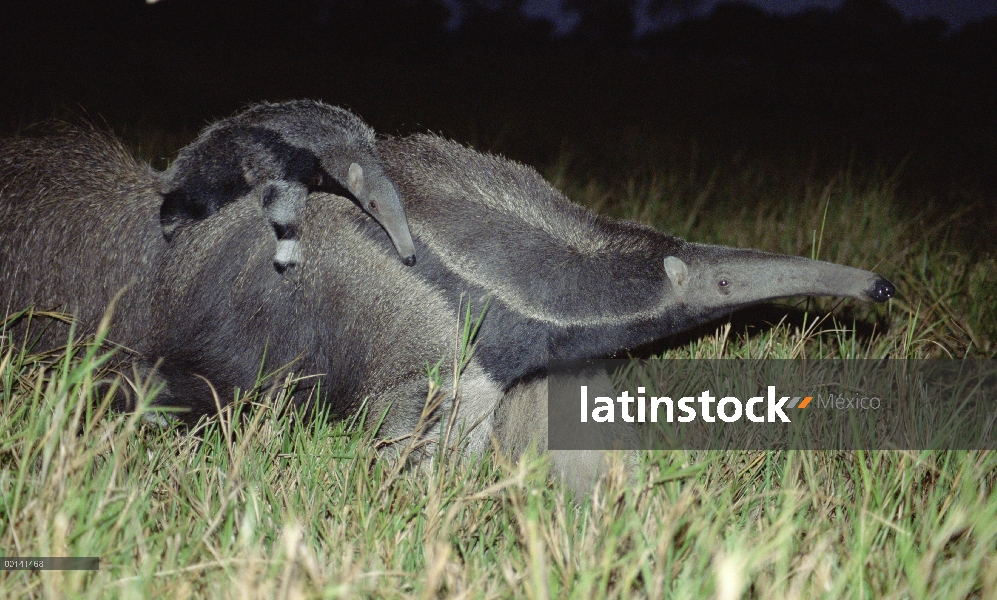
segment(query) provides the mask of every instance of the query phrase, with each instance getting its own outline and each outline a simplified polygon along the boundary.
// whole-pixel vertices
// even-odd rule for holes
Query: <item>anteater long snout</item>
[[[883,302],[893,297],[896,291],[894,285],[878,274],[853,267],[799,257],[772,255],[749,251],[742,266],[743,272],[753,272],[759,283],[759,293],[761,297],[814,296],[840,296]]]
[[[415,248],[404,209],[401,203],[399,196],[392,186],[387,189],[377,190],[371,194],[376,211],[371,214],[383,227],[391,240],[403,263],[407,266],[414,266],[416,262]]]
[[[865,301],[885,302],[896,294],[895,286],[879,274],[848,266],[794,256],[773,254],[755,250],[687,243],[682,251],[674,257],[666,257],[664,267],[675,289],[688,288],[683,294],[690,292],[709,306],[737,306],[784,297],[801,296],[834,296],[849,297]]]
[[[416,263],[416,256],[414,244],[403,209],[399,206],[397,214],[386,214],[382,213],[380,222],[388,234],[402,261],[407,266],[414,266]]]

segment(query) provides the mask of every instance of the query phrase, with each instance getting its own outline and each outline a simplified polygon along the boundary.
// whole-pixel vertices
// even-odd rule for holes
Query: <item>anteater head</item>
[[[663,259],[663,266],[672,290],[671,300],[708,315],[729,312],[743,306],[778,298],[796,296],[838,296],[884,302],[895,295],[895,287],[883,277],[875,273],[847,266],[799,257],[773,254],[754,250],[691,243],[687,242]]]
[[[237,117],[240,123],[264,127],[278,132],[286,143],[295,148],[303,149],[314,157],[314,169],[303,178],[311,191],[329,192],[349,198],[383,227],[406,265],[414,265],[416,260],[415,251],[405,212],[395,185],[385,173],[375,145],[376,139],[373,130],[358,117],[346,110],[309,99],[272,104],[261,104],[251,108]]]
[[[330,192],[351,200],[384,227],[406,266],[415,264],[415,252],[405,213],[394,185],[384,172],[376,149],[374,131],[350,112],[315,101],[295,101],[275,104],[259,104],[231,118],[218,122],[204,130],[195,142],[184,148],[162,178],[163,203],[159,214],[164,235],[169,240],[183,221],[201,220],[264,185],[303,185],[308,192]]]
[[[406,216],[397,191],[393,183],[384,173],[378,161],[367,161],[368,165],[366,169],[357,162],[350,163],[345,178],[346,186],[355,202],[366,212],[381,224],[388,234],[405,265],[413,266],[416,261],[414,244],[408,226]]]

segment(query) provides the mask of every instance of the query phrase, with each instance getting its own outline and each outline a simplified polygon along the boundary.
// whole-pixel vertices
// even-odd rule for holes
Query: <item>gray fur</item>
[[[485,155],[434,136],[420,135],[384,141],[379,145],[385,166],[406,202],[410,226],[422,257],[414,272],[444,289],[452,302],[463,292],[479,305],[490,297],[489,313],[480,331],[481,339],[490,341],[479,355],[489,372],[507,388],[521,379],[543,373],[548,359],[599,357],[613,355],[677,333],[755,303],[786,296],[833,295],[883,300],[893,294],[891,285],[875,273],[840,265],[759,251],[691,243],[636,223],[616,221],[595,215],[570,202],[530,168],[501,158]]]
[[[387,438],[412,431],[426,396],[425,364],[451,357],[461,295],[477,310],[491,297],[472,360],[461,381],[460,423],[480,423],[471,433],[470,452],[486,449],[492,436],[514,456],[532,444],[546,449],[545,364],[549,358],[601,357],[674,333],[749,303],[790,294],[827,293],[863,297],[886,281],[865,271],[758,252],[692,244],[639,225],[600,218],[570,203],[531,169],[429,136],[386,141],[378,148],[388,176],[399,184],[421,260],[413,269],[402,267],[379,227],[344,203],[321,195],[305,206],[302,240],[310,257],[293,283],[271,268],[275,242],[264,217],[260,185],[211,218],[188,223],[189,233],[167,244],[160,232],[157,175],[104,134],[72,130],[51,138],[7,141],[0,148],[0,287],[6,307],[68,307],[80,316],[82,332],[93,331],[110,299],[126,284],[112,322],[112,338],[137,352],[136,364],[145,369],[161,360],[158,375],[169,383],[161,402],[189,407],[194,415],[215,410],[210,390],[200,375],[211,381],[223,401],[252,384],[262,362],[266,372],[287,366],[321,381],[322,402],[340,416],[350,414],[367,397],[375,414],[390,407],[381,435]],[[606,452],[555,453],[554,470],[581,493],[604,471]],[[725,291],[717,287],[717,276],[732,277]],[[51,344],[65,340],[65,332],[52,331]]]
[[[552,475],[562,480],[566,486],[578,494],[584,494],[591,490],[616,459],[631,470],[635,467],[636,457],[632,450],[637,448],[639,443],[634,430],[624,423],[604,424],[597,427],[589,427],[572,423],[560,423],[558,427],[565,428],[575,426],[570,430],[562,430],[566,436],[578,441],[578,446],[595,448],[610,447],[615,443],[621,446],[618,451],[610,452],[599,450],[550,450]],[[516,460],[532,447],[541,450],[547,449],[548,423],[548,381],[546,376],[532,380],[519,382],[506,392],[495,414],[493,426],[497,443],[506,454]],[[614,397],[618,396],[606,372],[592,376],[581,383],[589,386],[591,397],[601,396]],[[591,436],[606,436],[599,439]]]
[[[157,216],[162,199],[158,192],[156,171],[134,159],[119,141],[97,131],[60,126],[47,137],[0,140],[0,309],[15,311],[31,306],[69,309],[91,332],[118,290],[127,289],[117,303],[116,337],[121,340],[138,340],[147,335],[151,313],[148,292],[152,288],[159,256],[166,246]],[[55,347],[66,342],[66,331],[53,326],[41,344]]]
[[[233,117],[219,121],[204,130],[195,141],[183,149],[163,177],[164,202],[160,214],[164,235],[171,240],[181,224],[211,216],[224,206],[256,191],[279,243],[273,260],[280,271],[297,266],[303,254],[298,240],[308,192],[330,192],[352,197],[360,207],[382,225],[406,264],[414,264],[415,255],[403,208],[394,185],[384,174],[376,149],[374,132],[356,116],[345,110],[318,102],[305,100],[255,106]]]
[[[133,158],[116,140],[100,132],[70,129],[51,137],[0,141],[0,301],[6,307],[64,308],[79,316],[78,336],[93,333],[111,300],[122,290],[111,321],[111,339],[124,347],[142,373],[161,361],[157,374],[169,384],[158,402],[190,408],[190,418],[215,411],[210,387],[199,375],[209,379],[224,403],[231,400],[235,387],[250,388],[262,363],[267,372],[288,366],[306,374],[322,374],[323,399],[336,414],[349,415],[367,397],[372,415],[389,410],[380,434],[388,438],[412,432],[427,392],[425,365],[451,355],[457,315],[429,284],[410,275],[372,224],[348,204],[328,195],[306,206],[303,239],[313,257],[293,283],[272,269],[273,240],[258,197],[246,196],[211,218],[190,223],[190,233],[166,243],[160,229],[156,172]],[[473,423],[486,416],[471,436],[471,447],[480,452],[489,444],[491,414],[502,393],[473,360],[460,381],[467,392],[460,411]],[[37,347],[56,347],[66,342],[67,329],[53,324]],[[402,335],[415,327],[418,335]]]
[[[528,167],[501,158],[485,155],[435,136],[420,135],[382,141],[380,146],[385,165],[406,203],[410,225],[422,258],[415,273],[437,284],[454,305],[459,295],[468,295],[475,305],[490,304],[479,333],[478,360],[507,393],[495,418],[498,443],[515,456],[531,443],[546,448],[546,363],[555,358],[595,358],[617,355],[758,302],[796,295],[836,295],[883,302],[894,294],[893,286],[879,275],[851,267],[752,250],[690,243],[638,224],[602,218],[573,204]],[[553,469],[578,491],[604,471],[607,454],[598,452],[554,452]],[[617,432],[616,439],[635,441],[625,432]],[[608,381],[595,381],[595,387],[608,387]]]

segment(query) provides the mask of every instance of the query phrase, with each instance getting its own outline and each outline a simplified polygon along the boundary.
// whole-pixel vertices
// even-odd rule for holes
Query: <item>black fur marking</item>
[[[319,176],[310,183],[306,183],[309,192],[323,192],[332,194],[346,198],[362,209],[364,208],[361,203],[351,191],[322,169],[316,174]]]
[[[222,185],[213,185],[207,182],[195,181],[166,194],[160,210],[160,222],[165,226],[181,219],[201,220],[215,213],[224,205],[249,192],[252,188],[239,173],[238,179],[230,179]]]
[[[178,161],[180,185],[167,193],[160,212],[161,223],[164,227],[180,219],[201,220],[214,214],[223,207],[250,192],[252,188],[267,179],[277,179],[304,184],[309,192],[319,191],[334,193],[358,202],[346,188],[322,168],[319,158],[313,151],[288,144],[278,132],[264,127],[248,126],[232,126],[217,130],[206,140],[196,143],[189,153],[182,151]],[[247,176],[245,162],[252,160],[254,152],[258,152],[261,161],[269,160],[276,163],[276,172],[267,172],[266,164],[261,166],[262,173],[256,173],[252,181]],[[269,206],[276,198],[276,189],[266,191],[263,201],[264,206]]]
[[[275,202],[280,198],[280,190],[273,186],[268,186],[264,192],[262,200],[262,204],[264,208],[268,208]]]
[[[273,223],[273,227],[278,240],[284,240],[286,239],[295,240],[299,239],[300,234],[299,229],[296,224],[289,224]]]
[[[488,307],[478,332],[478,343],[473,354],[485,371],[507,391],[518,383],[546,375],[548,360],[555,359],[607,358],[686,329],[686,322],[701,319],[691,312],[678,308],[667,315],[625,323],[592,324],[559,326],[525,316],[489,294],[488,290],[470,282],[447,266],[418,236],[413,235],[416,251],[420,259],[413,272],[436,288],[458,314],[463,314],[470,298],[472,318],[476,318],[487,301]],[[391,243],[384,240],[376,224],[356,216],[356,225],[368,238],[384,246],[386,251],[391,252]],[[606,276],[618,276],[618,270],[610,269]],[[720,309],[716,317],[731,311]]]

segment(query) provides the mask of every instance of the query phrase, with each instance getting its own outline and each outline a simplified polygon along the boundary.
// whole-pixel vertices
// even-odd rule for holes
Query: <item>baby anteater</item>
[[[261,198],[263,210],[278,241],[273,261],[279,271],[298,265],[303,259],[299,238],[305,203],[310,192],[329,192],[353,200],[385,229],[405,264],[411,266],[416,260],[413,242],[396,188],[383,171],[376,148],[374,131],[351,112],[316,101],[303,100],[254,106],[236,116],[217,122],[205,129],[193,143],[181,150],[176,160],[164,174],[164,198],[159,216],[164,234],[170,241],[185,222],[207,218],[224,206],[251,193]]]

